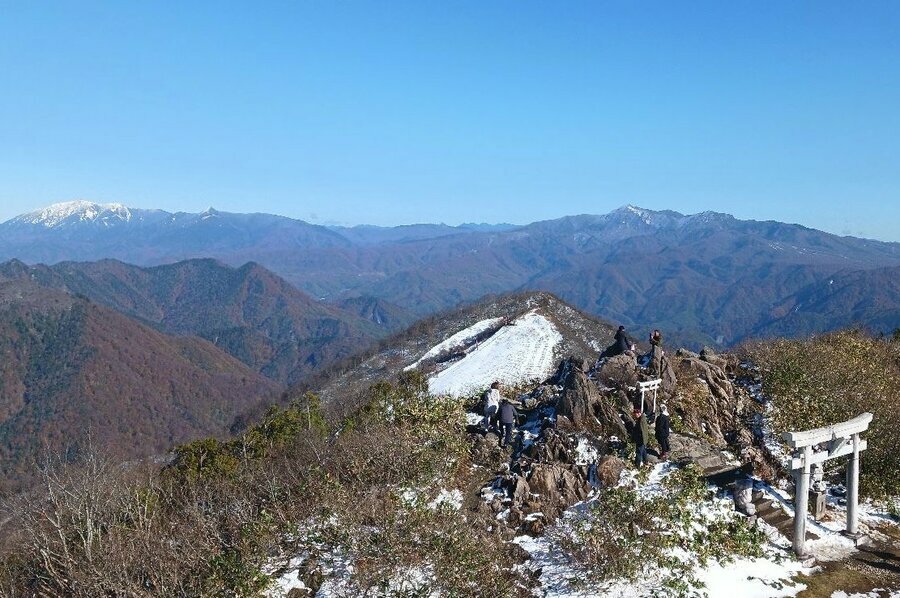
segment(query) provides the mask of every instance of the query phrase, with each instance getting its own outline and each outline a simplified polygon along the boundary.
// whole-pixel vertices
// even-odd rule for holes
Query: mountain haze
[[[368,317],[314,300],[276,275],[255,263],[233,268],[211,259],[198,259],[155,267],[143,268],[112,260],[93,262],[64,262],[51,266],[1,266],[42,285],[81,295],[170,334],[200,336],[269,378],[284,384],[294,383],[317,368],[347,356],[387,333],[387,323],[404,316],[394,314],[388,305],[372,305]]]
[[[793,224],[741,220],[714,211],[687,216],[674,211],[654,211],[628,206],[603,215],[577,215],[515,227],[422,225],[389,228],[379,227],[328,228],[277,216],[229,214],[211,210],[201,214],[178,214],[116,207],[67,205],[21,217],[0,225],[0,255],[32,263],[114,258],[143,266],[177,261],[187,257],[211,257],[236,267],[254,260],[313,297],[344,306],[371,298],[392,307],[404,323],[492,294],[529,290],[549,290],[584,311],[643,330],[661,326],[671,339],[689,346],[728,345],[774,330],[821,331],[852,324],[887,330],[899,326],[887,295],[878,306],[857,301],[859,308],[848,314],[840,303],[805,298],[805,306],[828,311],[807,318],[804,326],[777,322],[789,314],[784,308],[798,293],[814,291],[833,278],[900,266],[900,244],[837,236]],[[380,316],[364,308],[357,312],[377,322]]]

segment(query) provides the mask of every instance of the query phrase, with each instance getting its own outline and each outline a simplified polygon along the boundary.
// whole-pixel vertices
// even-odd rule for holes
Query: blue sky
[[[834,232],[900,242],[900,2],[761,2],[333,2],[4,2],[0,4],[0,220],[54,202],[79,198],[174,210],[265,211],[320,222],[395,224],[415,222],[525,222],[580,213],[603,213],[625,204],[690,213],[711,209],[749,218],[796,222]]]

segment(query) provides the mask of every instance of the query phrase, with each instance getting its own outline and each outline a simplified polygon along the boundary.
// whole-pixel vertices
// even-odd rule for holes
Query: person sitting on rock
[[[632,345],[625,332],[625,327],[620,325],[615,335],[613,344],[603,351],[600,358],[607,357],[614,357],[622,354],[628,351],[632,350]]]
[[[501,403],[500,384],[498,381],[494,381],[484,395],[484,412],[483,427],[485,432],[489,431],[492,424],[496,423],[496,416]]]
[[[647,461],[647,445],[649,438],[649,432],[646,419],[642,411],[639,407],[635,407],[633,412],[634,424],[631,430],[631,435],[632,439],[635,443],[635,466],[639,468],[643,466]]]
[[[656,417],[655,426],[655,436],[660,448],[660,460],[667,460],[669,451],[670,419],[667,408],[664,404],[661,409],[661,413]]]
[[[499,413],[500,424],[502,429],[502,436],[500,444],[501,448],[503,448],[511,443],[512,432],[517,420],[517,415],[514,402],[504,397],[501,402]]]

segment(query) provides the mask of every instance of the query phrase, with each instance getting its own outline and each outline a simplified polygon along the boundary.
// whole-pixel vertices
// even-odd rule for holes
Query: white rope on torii
[[[790,467],[795,481],[795,505],[793,547],[796,554],[801,557],[805,557],[806,523],[809,493],[810,470],[812,465],[850,454],[847,473],[847,513],[846,534],[852,537],[857,537],[858,514],[859,468],[859,453],[867,448],[866,440],[860,440],[860,434],[867,430],[873,417],[872,413],[863,413],[855,418],[838,424],[801,432],[786,432],[781,435],[783,439],[793,451]],[[817,445],[825,445],[826,450],[814,452],[813,447]]]

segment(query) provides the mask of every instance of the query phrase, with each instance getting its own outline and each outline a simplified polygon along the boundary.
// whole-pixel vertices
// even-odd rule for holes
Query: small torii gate
[[[639,382],[638,386],[641,397],[641,411],[644,412],[644,398],[646,392],[653,391],[653,409],[652,413],[656,414],[657,398],[657,392],[661,385],[662,380],[658,378],[643,382]]]
[[[850,420],[830,426],[806,431],[782,433],[782,439],[794,450],[790,465],[795,482],[795,508],[793,538],[793,548],[796,554],[801,557],[805,556],[806,524],[808,507],[811,465],[850,454],[847,473],[847,515],[846,534],[853,537],[857,536],[859,473],[859,453],[867,448],[867,442],[860,439],[860,434],[866,431],[873,417],[871,413],[866,412]],[[826,451],[813,452],[813,446],[826,443]]]

